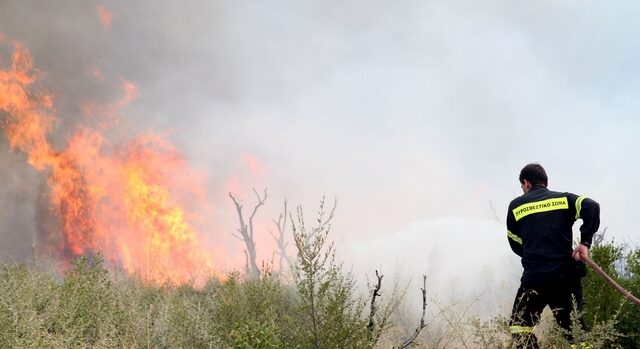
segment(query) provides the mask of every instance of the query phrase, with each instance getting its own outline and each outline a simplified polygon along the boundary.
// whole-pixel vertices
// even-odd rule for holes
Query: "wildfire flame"
[[[103,6],[98,6],[96,9],[99,17],[100,23],[105,29],[109,29],[111,26],[114,14],[110,10]]]
[[[0,116],[6,115],[2,125],[12,150],[20,150],[27,154],[29,164],[41,171],[47,171],[51,207],[60,222],[64,252],[75,256],[99,251],[109,260],[116,262],[125,270],[150,282],[176,284],[192,282],[197,286],[216,273],[213,256],[195,227],[198,217],[187,203],[204,201],[201,179],[189,166],[176,148],[157,134],[140,135],[123,145],[113,145],[100,131],[82,126],[67,141],[66,149],[56,150],[47,139],[56,120],[53,97],[40,91],[36,84],[41,74],[33,66],[33,59],[23,44],[14,41],[10,68],[0,69]],[[124,96],[122,100],[105,107],[109,114],[139,96],[136,85],[123,80]],[[0,45],[5,36],[0,33]],[[98,107],[92,106],[91,110],[96,111]]]

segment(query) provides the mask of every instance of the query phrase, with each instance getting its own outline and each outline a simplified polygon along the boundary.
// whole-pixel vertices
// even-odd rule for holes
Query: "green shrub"
[[[92,258],[82,257],[74,260],[72,269],[66,273],[64,281],[58,289],[59,297],[59,307],[50,329],[51,333],[64,338],[65,346],[70,347],[82,347],[93,346],[98,344],[110,346],[108,342],[116,340],[117,328],[120,310],[117,306],[112,284],[107,271],[104,267],[102,258],[98,255]]]
[[[52,320],[56,316],[58,307],[57,286],[53,276],[30,270],[25,265],[9,264],[3,266],[0,275],[0,348],[27,347],[54,347],[59,343],[55,337],[50,335]]]
[[[341,265],[335,262],[333,244],[328,244],[329,225],[324,223],[323,218],[324,199],[321,203],[317,227],[307,231],[301,207],[297,209],[297,221],[292,223],[294,240],[297,250],[297,258],[294,270],[294,280],[300,299],[298,306],[300,316],[298,322],[300,347],[317,349],[324,348],[372,348],[377,340],[377,336],[372,336],[371,329],[367,329],[367,323],[363,315],[366,304],[364,299],[356,295],[355,285],[351,274],[343,272]]]
[[[584,313],[588,328],[594,333],[599,333],[603,336],[607,335],[601,327],[608,325],[619,335],[608,345],[626,348],[640,348],[640,307],[628,301],[593,271],[589,269],[588,274],[584,281],[585,304]],[[598,245],[591,248],[591,258],[609,274],[618,283],[636,296],[640,293],[640,249],[629,250],[612,242]]]
[[[214,291],[208,295],[212,305],[211,317],[212,316],[213,329],[219,338],[230,347],[240,347],[254,340],[264,339],[268,343],[275,345],[281,343],[287,343],[291,342],[289,333],[295,328],[292,322],[291,311],[294,299],[276,277],[265,273],[259,278],[249,278],[243,281],[239,273],[233,273]],[[256,327],[254,332],[247,328],[248,324]]]
[[[278,329],[272,324],[267,324],[256,322],[248,322],[231,331],[230,336],[231,342],[230,346],[235,349],[281,349],[286,348],[276,334]]]

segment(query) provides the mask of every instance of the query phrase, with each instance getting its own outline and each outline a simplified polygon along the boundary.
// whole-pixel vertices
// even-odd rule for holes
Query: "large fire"
[[[138,136],[122,145],[113,145],[97,128],[81,127],[68,139],[65,149],[56,149],[48,139],[56,120],[53,96],[42,92],[37,83],[41,73],[34,68],[32,57],[24,45],[13,42],[10,68],[0,66],[0,114],[4,119],[3,127],[12,150],[19,150],[27,154],[29,165],[48,174],[51,208],[59,220],[63,237],[61,251],[73,256],[99,252],[132,274],[138,275],[145,280],[158,283],[180,284],[192,282],[197,285],[215,273],[214,258],[195,227],[198,221],[193,205],[203,199],[201,180],[189,167],[179,152],[161,136],[150,134]],[[136,85],[123,80],[122,87],[124,96],[122,100],[101,108],[104,113],[111,114],[138,96]],[[85,103],[81,109],[87,114],[99,114],[100,107]],[[9,45],[0,32],[0,45]]]

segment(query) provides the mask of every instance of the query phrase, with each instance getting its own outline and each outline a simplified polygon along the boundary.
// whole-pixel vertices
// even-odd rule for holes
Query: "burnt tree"
[[[426,305],[427,305],[426,300],[426,275],[423,275],[423,287],[421,288],[422,296],[422,315],[419,323],[417,327],[414,331],[412,335],[397,347],[398,348],[394,347],[394,349],[403,349],[407,348],[412,345],[415,340],[421,332],[427,325],[425,321]]]
[[[288,266],[292,266],[291,257],[287,254],[286,250],[288,243],[285,239],[285,235],[287,220],[288,211],[287,208],[287,201],[285,198],[283,213],[280,214],[277,221],[273,219],[273,222],[276,226],[278,230],[278,235],[276,236],[271,230],[270,232],[277,244],[279,252],[275,252],[279,255],[279,272],[282,273],[283,271],[285,261]]]
[[[260,275],[260,270],[258,267],[256,259],[256,246],[254,238],[254,229],[253,220],[259,208],[263,206],[268,196],[266,188],[262,197],[254,188],[254,192],[257,198],[257,203],[254,207],[252,212],[248,220],[248,225],[245,221],[242,210],[243,206],[240,201],[233,196],[231,192],[228,193],[234,203],[238,214],[240,227],[238,230],[239,235],[233,234],[232,235],[244,242],[246,247],[245,254],[246,270],[249,275],[256,277]]]

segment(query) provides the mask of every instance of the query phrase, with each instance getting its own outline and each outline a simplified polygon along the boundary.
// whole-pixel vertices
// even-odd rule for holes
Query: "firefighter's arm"
[[[590,248],[593,236],[598,230],[600,223],[600,208],[598,202],[580,195],[575,201],[576,215],[575,219],[582,219],[583,223],[580,228],[581,235],[580,240],[580,244]]]
[[[516,222],[511,209],[508,210],[507,217],[507,233],[508,241],[513,252],[519,256],[523,256],[523,242],[521,237],[518,231],[516,226]]]

